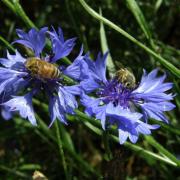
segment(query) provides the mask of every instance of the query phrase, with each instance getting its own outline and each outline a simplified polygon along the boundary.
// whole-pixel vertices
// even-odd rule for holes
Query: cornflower
[[[74,114],[74,109],[78,107],[75,97],[76,94],[79,94],[80,90],[78,85],[67,86],[64,82],[64,75],[71,76],[73,79],[78,81],[80,74],[80,67],[79,62],[82,58],[83,49],[82,47],[79,54],[71,65],[67,67],[63,66],[57,65],[57,61],[69,55],[73,48],[75,44],[75,38],[65,40],[63,34],[62,29],[59,27],[57,33],[53,27],[49,32],[47,27],[43,27],[38,31],[33,28],[27,33],[17,28],[17,34],[19,38],[12,43],[18,43],[30,49],[34,53],[33,57],[27,57],[27,55],[22,55],[16,50],[15,54],[11,55],[7,50],[7,58],[0,58],[0,62],[3,67],[0,67],[0,88],[1,104],[4,108],[10,112],[19,112],[22,118],[26,118],[30,121],[33,126],[37,124],[33,107],[33,96],[39,97],[41,92],[48,97],[49,103],[49,110],[51,122],[50,127],[57,117],[63,123],[67,124],[66,117],[66,113]],[[49,54],[46,54],[45,49],[46,39],[49,38],[51,42],[51,50]],[[71,67],[77,65],[76,71],[71,71]]]
[[[86,77],[80,84],[84,92],[81,96],[81,103],[84,105],[86,114],[90,116],[94,116],[101,121],[102,127],[104,130],[108,127],[113,125],[117,126],[119,134],[119,141],[121,145],[126,141],[128,137],[132,143],[136,143],[140,134],[151,134],[151,130],[159,128],[159,125],[152,125],[148,123],[148,119],[151,118],[167,123],[168,120],[164,113],[166,111],[170,111],[176,106],[169,101],[173,99],[173,94],[164,93],[171,89],[173,84],[171,83],[164,82],[166,75],[157,77],[158,68],[154,70],[148,74],[144,71],[141,80],[139,84],[136,83],[134,75],[126,69],[119,70],[113,78],[109,79],[106,78],[106,68],[107,52],[103,56],[99,53],[95,62],[88,55],[84,59],[86,63]]]

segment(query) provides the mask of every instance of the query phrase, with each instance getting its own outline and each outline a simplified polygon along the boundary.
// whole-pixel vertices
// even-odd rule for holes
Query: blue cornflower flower
[[[32,28],[27,34],[23,31],[18,29],[17,33],[20,39],[17,40],[13,43],[19,43],[31,49],[34,53],[34,57],[24,58],[16,49],[15,55],[11,55],[7,51],[7,58],[0,58],[0,63],[5,67],[0,67],[0,89],[1,103],[4,107],[10,111],[18,111],[23,118],[27,118],[33,125],[36,125],[36,120],[34,111],[33,106],[32,98],[36,95],[42,90],[44,91],[49,100],[49,109],[51,121],[51,125],[57,117],[62,123],[67,123],[65,116],[66,113],[74,114],[74,110],[78,105],[74,96],[80,93],[79,85],[69,86],[63,85],[63,79],[62,74],[66,74],[76,80],[78,80],[80,73],[80,68],[76,68],[76,72],[70,72],[71,67],[78,63],[82,59],[83,47],[79,54],[73,63],[69,67],[59,66],[55,64],[57,60],[68,55],[72,50],[75,44],[75,38],[70,39],[65,41],[63,35],[61,28],[58,29],[58,34],[54,29],[50,32],[46,26],[38,31]],[[47,36],[50,37],[51,42],[52,46],[52,54],[47,54],[44,56],[43,50],[45,46]],[[22,95],[23,92],[26,95]]]
[[[139,85],[136,85],[134,76],[130,73],[126,78],[122,76],[118,78],[117,74],[124,71],[127,73],[127,69],[122,70],[117,72],[117,73],[112,79],[108,80],[106,77],[106,65],[107,53],[102,56],[99,53],[96,61],[93,61],[87,56],[84,58],[87,65],[86,73],[86,77],[80,84],[85,93],[81,94],[81,102],[85,107],[85,112],[90,116],[95,115],[96,119],[101,119],[102,128],[105,129],[107,125],[116,125],[118,129],[119,134],[119,138],[120,144],[123,144],[129,136],[130,141],[134,143],[137,141],[139,134],[151,134],[151,129],[157,129],[160,125],[149,125],[147,119],[152,118],[162,121],[167,122],[167,119],[163,112],[172,110],[175,106],[168,100],[173,100],[173,95],[164,93],[172,88],[172,83],[164,83],[164,79],[166,78],[166,75],[158,77],[156,77],[158,70],[156,69],[148,74],[146,74],[145,70]],[[96,97],[90,97],[89,93],[94,94],[94,92]],[[139,113],[139,109],[141,110]]]

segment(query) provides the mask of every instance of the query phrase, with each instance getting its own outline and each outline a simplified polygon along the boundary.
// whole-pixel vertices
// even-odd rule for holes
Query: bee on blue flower
[[[11,55],[8,51],[7,54],[7,58],[0,58],[0,62],[3,67],[0,67],[0,89],[1,105],[6,109],[11,112],[18,111],[22,118],[27,118],[33,125],[37,124],[33,107],[33,97],[42,91],[45,93],[49,100],[49,110],[51,122],[50,127],[57,117],[61,122],[67,124],[66,117],[65,118],[66,113],[74,114],[74,109],[78,107],[75,95],[79,94],[80,90],[78,85],[66,86],[63,82],[63,74],[71,77],[77,81],[80,79],[80,61],[85,57],[82,55],[83,51],[82,47],[79,54],[71,65],[67,67],[58,66],[56,63],[58,60],[69,55],[73,48],[74,47],[76,38],[65,40],[63,34],[62,29],[59,27],[57,33],[53,27],[50,32],[46,26],[38,31],[33,28],[26,34],[23,30],[17,29],[17,34],[19,38],[12,43],[18,43],[32,50],[35,56],[31,57],[27,57],[23,56],[16,50],[15,55]],[[49,54],[45,54],[44,50],[46,42],[46,38],[50,38],[52,48],[52,52]],[[71,71],[72,66],[76,67],[75,71]]]
[[[107,126],[111,126],[113,125],[117,126],[119,134],[119,141],[121,145],[129,138],[132,143],[136,143],[140,134],[151,134],[151,130],[159,128],[159,125],[152,125],[148,123],[148,119],[151,118],[167,123],[168,120],[164,113],[166,111],[170,111],[176,106],[169,101],[175,97],[171,94],[165,93],[172,88],[173,84],[171,83],[164,82],[166,75],[161,76],[157,77],[158,69],[156,69],[149,73],[149,74],[144,70],[141,80],[138,85],[134,76],[130,71],[125,68],[118,71],[115,74],[113,78],[109,79],[106,78],[106,63],[108,52],[103,55],[99,53],[95,62],[88,55],[84,59],[86,63],[86,78],[80,82],[81,88],[85,91],[81,96],[81,103],[84,105],[86,114],[90,116],[94,116],[101,121],[102,127],[105,130]]]

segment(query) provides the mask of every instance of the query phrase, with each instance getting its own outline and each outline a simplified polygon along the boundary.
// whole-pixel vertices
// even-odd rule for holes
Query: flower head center
[[[112,80],[108,82],[101,88],[99,90],[97,93],[98,96],[102,97],[104,103],[106,104],[110,102],[112,102],[114,105],[115,106],[119,105],[123,107],[124,108],[128,108],[129,106],[130,97],[132,90],[131,90],[127,88],[121,83],[120,83],[115,79]]]

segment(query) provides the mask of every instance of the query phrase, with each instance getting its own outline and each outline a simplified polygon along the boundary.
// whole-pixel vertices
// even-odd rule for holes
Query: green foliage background
[[[136,146],[128,143],[122,146],[118,145],[117,134],[112,129],[108,132],[103,132],[97,121],[87,117],[79,111],[77,111],[77,116],[68,116],[69,122],[69,126],[64,126],[58,122],[52,128],[48,129],[49,118],[47,115],[47,105],[34,101],[39,127],[33,127],[26,120],[22,120],[19,116],[15,116],[12,120],[8,121],[0,120],[0,179],[31,179],[34,171],[38,170],[45,174],[49,179],[90,179],[94,178],[115,179],[175,179],[179,177],[178,171],[180,152],[179,136],[180,134],[178,118],[179,118],[180,100],[178,95],[180,90],[178,85],[179,81],[180,73],[178,69],[180,64],[179,62],[180,52],[179,48],[180,28],[180,2],[177,0],[149,0],[145,1],[141,0],[133,1],[135,0],[97,0],[93,1],[87,0],[87,4],[98,13],[102,11],[102,16],[97,15],[85,6],[83,7],[84,0],[54,0],[50,1],[46,0],[0,0],[0,56],[5,56],[7,47],[13,53],[11,42],[17,38],[15,31],[16,27],[28,31],[30,27],[35,27],[39,28],[45,26],[62,27],[66,38],[74,37],[78,37],[76,46],[69,58],[71,61],[78,53],[81,45],[83,42],[86,52],[90,51],[92,57],[95,57],[99,51],[106,51],[108,46],[110,52],[108,70],[112,69],[111,59],[114,64],[116,69],[127,67],[133,72],[139,82],[143,68],[149,71],[157,67],[159,68],[161,73],[165,72],[169,75],[167,81],[174,81],[174,86],[173,90],[176,95],[174,102],[178,108],[167,114],[170,120],[170,125],[164,125],[158,130],[153,132],[153,136],[140,137],[139,141]],[[118,26],[123,29],[118,29],[114,25]],[[133,40],[133,36],[138,41]],[[65,58],[64,63],[68,62]],[[17,46],[13,48],[22,48]]]

